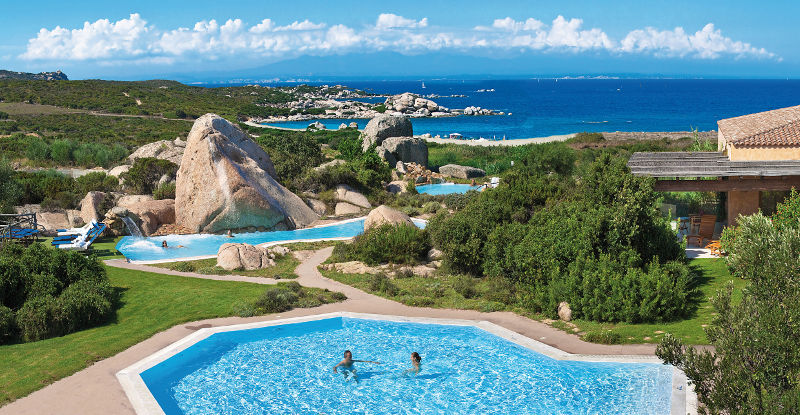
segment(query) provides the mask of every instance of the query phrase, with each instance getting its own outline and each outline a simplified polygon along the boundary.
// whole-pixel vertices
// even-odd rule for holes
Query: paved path
[[[309,309],[297,309],[284,313],[248,318],[230,317],[198,321],[175,326],[131,347],[116,355],[98,362],[87,368],[1,408],[0,415],[49,414],[103,415],[110,414],[134,414],[133,409],[115,376],[117,372],[201,328],[343,311],[406,316],[482,320],[490,321],[526,336],[571,353],[592,354],[653,355],[655,345],[601,345],[583,342],[573,335],[557,330],[542,323],[508,312],[483,313],[478,311],[422,308],[411,307],[369,294],[347,285],[323,277],[316,267],[330,256],[333,248],[326,248],[316,252],[297,267],[298,282],[304,286],[324,288],[345,293],[349,299],[343,302]],[[197,278],[254,282],[264,284],[275,283],[271,279],[236,276],[213,276],[191,273],[185,273],[110,259],[106,264],[123,268]]]

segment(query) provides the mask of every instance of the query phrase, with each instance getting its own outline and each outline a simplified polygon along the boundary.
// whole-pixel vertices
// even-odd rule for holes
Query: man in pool
[[[421,356],[416,352],[412,352],[411,356],[412,368],[409,369],[404,372],[404,375],[411,374],[417,375],[421,370]]]
[[[382,364],[380,362],[361,360],[356,360],[352,359],[352,354],[350,350],[345,350],[343,360],[338,363],[333,369],[334,373],[338,373],[338,368],[341,367],[344,374],[346,380],[351,373],[354,380],[358,381],[357,373],[353,363],[358,362],[378,364]]]

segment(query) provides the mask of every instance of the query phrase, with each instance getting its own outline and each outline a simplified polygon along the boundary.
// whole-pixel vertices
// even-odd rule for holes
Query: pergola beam
[[[655,190],[665,192],[669,191],[676,192],[687,192],[691,191],[714,192],[743,191],[786,191],[795,188],[800,189],[800,176],[783,176],[779,177],[769,177],[745,178],[729,177],[725,179],[707,180],[657,180],[655,184]]]

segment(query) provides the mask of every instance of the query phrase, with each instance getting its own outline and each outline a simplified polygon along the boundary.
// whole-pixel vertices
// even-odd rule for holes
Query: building
[[[774,212],[775,204],[783,200],[790,189],[794,187],[800,190],[800,105],[791,107],[725,119],[718,121],[718,152],[692,152],[634,153],[627,164],[634,175],[657,177],[656,191],[709,191],[726,193],[727,215],[730,224],[734,224],[739,214],[746,215],[755,213],[760,209],[766,213]]]

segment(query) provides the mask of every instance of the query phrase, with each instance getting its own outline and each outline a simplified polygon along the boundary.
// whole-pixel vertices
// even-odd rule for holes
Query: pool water
[[[473,186],[468,184],[446,183],[440,183],[436,184],[419,185],[416,187],[417,192],[433,195],[443,195],[456,193],[463,194],[471,190],[476,190],[480,188],[480,186]]]
[[[166,414],[272,414],[276,413],[461,414],[497,413],[502,414],[669,414],[673,367],[654,363],[607,363],[556,360],[474,327],[337,317],[328,319],[214,334],[141,373],[142,379]],[[354,359],[381,361],[380,365],[355,363],[360,380],[355,382],[331,370],[339,362],[345,349],[352,350]],[[414,350],[422,356],[422,370],[417,376],[403,376],[401,372],[410,367],[409,355]]]
[[[364,218],[355,219],[311,228],[283,231],[240,233],[229,239],[226,235],[208,234],[174,235],[147,237],[139,237],[125,236],[116,244],[116,249],[131,261],[155,261],[216,255],[220,246],[226,243],[244,243],[255,245],[272,242],[278,242],[304,240],[326,240],[341,238],[351,238],[363,232],[364,226]],[[419,227],[424,228],[426,221],[413,219],[414,223]],[[162,248],[162,241],[167,241],[169,248]]]

